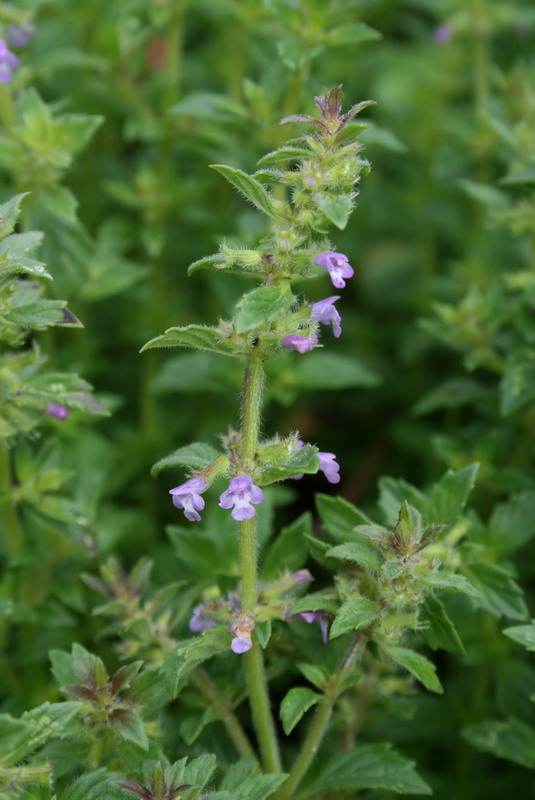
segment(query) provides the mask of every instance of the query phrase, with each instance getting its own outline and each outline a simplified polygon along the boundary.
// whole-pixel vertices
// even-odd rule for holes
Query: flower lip
[[[205,506],[205,500],[199,495],[207,489],[207,482],[203,479],[199,477],[191,479],[182,485],[168,491],[172,496],[173,506],[184,511],[184,516],[190,521],[200,521],[201,518],[198,511],[203,510]]]
[[[347,256],[341,253],[337,253],[332,251],[325,251],[316,255],[315,264],[320,267],[328,270],[333,285],[337,288],[344,288],[346,284],[343,278],[350,278],[354,275],[354,271],[349,262]]]
[[[313,334],[309,337],[297,334],[289,334],[283,338],[281,343],[285,348],[297,350],[300,353],[311,351],[318,342],[317,336]]]
[[[333,333],[336,338],[340,336],[342,331],[341,324],[341,317],[334,305],[335,302],[340,299],[340,296],[332,296],[313,304],[310,320],[318,322],[327,325],[331,324],[333,329]]]
[[[223,492],[220,496],[219,506],[224,509],[232,509],[231,515],[234,520],[241,521],[254,517],[256,512],[253,506],[262,502],[264,498],[264,494],[260,488],[254,485],[252,480],[249,475],[242,474],[233,479],[229,485],[228,489]]]
[[[340,467],[336,461],[336,457],[334,453],[318,452],[317,455],[320,460],[319,471],[323,471],[326,478],[332,484],[336,484],[340,482],[340,474],[339,476]]]

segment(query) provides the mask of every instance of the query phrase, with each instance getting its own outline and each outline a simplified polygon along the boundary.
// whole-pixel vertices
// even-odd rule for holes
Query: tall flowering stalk
[[[220,496],[220,508],[229,510],[239,524],[240,542],[241,600],[231,627],[233,652],[244,654],[248,691],[263,761],[267,770],[280,771],[281,766],[265,678],[263,656],[253,629],[258,605],[256,512],[264,497],[261,487],[280,480],[323,471],[331,483],[339,482],[338,467],[333,453],[319,453],[314,444],[303,445],[295,432],[266,443],[260,440],[260,420],[264,380],[264,363],[290,348],[301,355],[320,346],[320,325],[331,325],[336,338],[341,335],[341,317],[334,304],[341,296],[332,296],[313,304],[292,293],[292,281],[297,278],[322,276],[321,270],[327,270],[334,286],[341,290],[354,273],[347,256],[337,252],[327,237],[329,225],[345,228],[356,197],[356,185],[369,164],[358,155],[361,147],[348,125],[356,114],[373,101],[361,103],[342,114],[342,92],[340,86],[315,98],[320,117],[288,116],[280,124],[303,122],[313,127],[313,131],[261,159],[262,169],[252,176],[225,165],[213,166],[271,220],[271,233],[256,250],[237,250],[222,244],[219,252],[192,264],[188,273],[204,268],[253,274],[261,285],[240,299],[234,318],[214,328],[194,325],[169,330],[149,342],[143,349],[172,345],[199,348],[246,360],[241,405],[241,432],[225,439],[226,451],[201,469],[193,470],[187,482],[171,490],[174,503],[190,521],[198,521],[205,502],[201,495],[214,480],[231,480]],[[287,187],[289,198],[285,201],[275,199],[264,186],[273,183]],[[166,466],[188,463],[182,451],[166,459]],[[271,169],[278,164],[291,165],[285,169]]]

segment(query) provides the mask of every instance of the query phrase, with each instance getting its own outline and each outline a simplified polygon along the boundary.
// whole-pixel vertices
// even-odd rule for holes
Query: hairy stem
[[[229,702],[224,698],[218,697],[218,692],[216,687],[206,672],[199,666],[193,673],[193,680],[205,698],[215,705],[217,716],[223,724],[238,753],[242,756],[248,756],[256,759],[256,755],[250,742],[241,724],[235,715]]]
[[[253,639],[253,647],[243,655],[244,660],[248,693],[256,732],[264,766],[268,772],[279,772],[281,768],[280,758],[274,723],[271,711],[262,651],[258,642]],[[254,355],[249,361],[245,374],[242,403],[242,429],[241,452],[243,463],[246,470],[252,468],[257,447],[259,431],[264,373],[262,361]],[[257,557],[256,516],[251,519],[240,522],[240,562],[242,582],[242,600],[244,613],[254,615],[257,599]]]
[[[13,503],[12,494],[12,477],[9,451],[4,440],[0,438],[0,527],[3,532],[3,544],[5,552],[9,557],[13,557],[22,549],[23,543],[23,535],[18,516],[17,511]]]
[[[310,726],[301,751],[291,770],[290,774],[279,795],[280,800],[288,800],[293,797],[296,790],[311,764],[319,748],[327,729],[333,709],[344,682],[351,673],[366,644],[366,639],[359,635],[349,649],[342,663],[338,672],[325,691],[325,700],[318,708]]]

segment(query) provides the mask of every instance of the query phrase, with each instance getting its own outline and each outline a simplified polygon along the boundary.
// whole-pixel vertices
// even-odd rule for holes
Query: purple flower
[[[319,623],[322,637],[324,644],[327,644],[328,640],[328,612],[321,610],[311,611],[298,613],[290,616],[290,619],[298,619],[310,624],[317,622]]]
[[[318,343],[318,339],[316,335],[312,335],[308,337],[296,334],[291,334],[284,337],[281,344],[285,347],[296,350],[301,353],[303,353],[312,350],[314,346]]]
[[[12,24],[7,27],[7,32],[9,43],[14,47],[22,48],[26,46],[28,42],[35,32],[35,28],[33,25],[21,26],[16,24]]]
[[[64,421],[67,419],[69,412],[68,408],[65,406],[54,402],[50,402],[47,407],[46,414],[47,416],[55,418],[59,420]]]
[[[232,651],[237,654],[241,654],[250,650],[252,646],[251,635],[254,625],[253,620],[249,617],[243,617],[238,619],[230,626],[230,630],[234,638],[233,639],[231,645]]]
[[[438,44],[446,44],[452,39],[453,35],[453,29],[450,25],[446,24],[441,24],[434,29],[432,35],[433,40]]]
[[[354,274],[354,270],[350,265],[347,257],[343,254],[334,252],[327,251],[321,253],[316,257],[315,262],[318,266],[328,270],[333,284],[336,288],[344,288],[346,284],[343,278],[351,278]]]
[[[317,455],[320,460],[319,471],[323,471],[327,480],[332,484],[340,483],[340,477],[339,472],[340,468],[336,461],[336,456],[332,453],[318,452]]]
[[[184,516],[191,521],[200,521],[200,516],[197,511],[204,509],[205,505],[204,499],[199,495],[207,489],[207,484],[205,480],[201,478],[194,478],[168,492],[173,496],[172,500],[175,507],[184,510]]]
[[[341,296],[333,296],[313,304],[310,320],[326,324],[324,325],[332,324],[334,336],[337,338],[341,335],[341,318],[334,304]]]
[[[193,610],[193,614],[188,624],[189,630],[195,633],[199,633],[212,628],[216,626],[216,622],[202,614],[205,608],[204,604],[198,604]]]
[[[308,581],[315,580],[311,574],[308,569],[302,569],[297,571],[290,574],[291,578],[298,583],[306,582]]]
[[[19,60],[8,48],[4,39],[0,38],[0,83],[6,83],[10,81],[12,77],[12,70],[18,66]]]
[[[252,479],[247,475],[241,475],[232,480],[227,490],[220,495],[219,507],[226,509],[233,508],[231,515],[234,520],[239,521],[250,519],[255,516],[255,510],[251,504],[258,504],[263,501],[264,495],[261,489],[253,484]]]

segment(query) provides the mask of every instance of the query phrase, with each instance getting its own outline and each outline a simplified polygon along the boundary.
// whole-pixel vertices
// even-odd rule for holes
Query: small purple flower
[[[212,628],[216,626],[216,622],[213,620],[203,615],[205,608],[204,604],[198,604],[193,610],[193,614],[188,624],[189,630],[195,633],[199,633]]]
[[[332,453],[318,452],[317,455],[320,460],[319,471],[323,471],[327,480],[332,484],[340,483],[340,477],[339,472],[340,468],[336,461],[336,456]]]
[[[313,349],[313,348],[318,342],[318,338],[314,334],[308,337],[296,334],[289,334],[283,338],[281,344],[285,347],[296,350],[301,353],[304,353]]]
[[[184,516],[190,521],[200,521],[201,518],[197,511],[204,509],[205,505],[204,499],[199,495],[207,489],[207,484],[205,480],[201,478],[193,478],[185,483],[169,491],[169,493],[173,496],[172,500],[175,507],[184,510]]]
[[[341,296],[333,296],[313,304],[310,320],[322,323],[326,325],[332,324],[334,336],[337,338],[341,335],[341,318],[334,304]]]
[[[47,416],[55,418],[61,421],[65,421],[67,419],[69,412],[68,408],[65,406],[54,402],[50,402],[47,407],[46,414]]]
[[[350,278],[354,275],[354,271],[350,264],[346,255],[339,253],[328,251],[318,254],[315,260],[316,265],[320,267],[328,270],[333,284],[336,288],[344,288],[346,284],[343,278]]]
[[[241,654],[250,650],[252,646],[251,635],[254,625],[253,620],[249,617],[238,618],[230,627],[230,631],[234,637],[231,644],[232,651],[237,654]]]
[[[12,70],[18,66],[19,60],[8,48],[4,39],[0,38],[0,83],[6,83],[10,81],[12,77]]]
[[[446,24],[441,24],[434,28],[432,35],[433,40],[438,44],[446,44],[452,39],[453,35],[453,29],[450,25]]]
[[[313,576],[311,574],[308,569],[302,569],[297,571],[290,574],[291,578],[298,583],[301,583],[314,580]]]
[[[19,48],[24,48],[35,33],[35,27],[32,25],[22,26],[15,24],[10,24],[7,29],[7,34],[10,45]]]
[[[264,498],[264,494],[260,488],[254,485],[251,478],[247,475],[240,475],[231,481],[227,490],[220,495],[220,499],[219,506],[224,509],[228,509],[233,508],[231,515],[234,520],[239,521],[250,519],[255,516],[255,510],[252,505],[261,503]]]
[[[322,610],[318,610],[316,611],[311,611],[298,613],[290,616],[290,619],[298,619],[310,624],[317,622],[319,623],[321,633],[324,644],[327,644],[328,640],[328,613]]]

